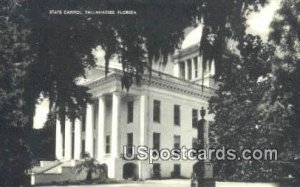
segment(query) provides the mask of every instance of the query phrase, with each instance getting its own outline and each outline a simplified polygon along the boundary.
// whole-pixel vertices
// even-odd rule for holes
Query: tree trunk
[[[87,171],[86,181],[87,183],[91,183],[92,177],[92,171],[90,170]]]

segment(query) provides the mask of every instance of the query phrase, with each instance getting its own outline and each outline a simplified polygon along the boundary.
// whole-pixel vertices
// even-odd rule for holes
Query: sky
[[[270,29],[269,27],[275,13],[278,9],[280,6],[280,4],[281,0],[269,0],[269,4],[267,5],[258,12],[250,14],[247,21],[248,27],[246,31],[248,33],[259,35],[261,36],[264,41],[266,41],[268,36]]]
[[[247,21],[248,27],[246,31],[248,33],[250,33],[256,35],[260,35],[264,41],[266,41],[270,30],[269,26],[276,11],[279,8],[281,0],[269,0],[269,4],[267,5],[258,12],[250,14]],[[48,99],[43,99],[37,106],[36,110],[36,114],[34,118],[34,128],[42,128],[44,123],[47,119],[48,107],[49,102]]]

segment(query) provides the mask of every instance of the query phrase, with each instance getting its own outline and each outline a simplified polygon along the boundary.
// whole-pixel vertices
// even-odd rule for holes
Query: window
[[[85,152],[85,139],[83,139],[82,138],[81,143],[82,152]]]
[[[180,147],[180,136],[176,135],[174,137],[174,148],[177,154],[180,154],[180,149],[179,151]]]
[[[153,133],[153,149],[159,150],[160,148],[160,133]]]
[[[133,121],[133,110],[134,104],[133,106],[134,102],[133,101],[129,101],[128,103],[127,101],[127,123],[132,123]]]
[[[188,74],[188,78],[189,80],[192,79],[192,67],[191,60],[188,60],[187,62]]]
[[[197,109],[193,109],[192,112],[192,126],[193,128],[197,128],[198,124],[198,110]]]
[[[180,77],[184,79],[185,77],[185,66],[184,62],[180,62]]]
[[[176,125],[180,125],[180,106],[178,105],[174,105],[174,124]]]
[[[160,103],[161,105],[160,101],[156,100],[154,100],[154,101],[153,105],[154,103],[153,110],[153,121],[156,122],[160,123]]]
[[[174,164],[174,168],[173,175],[174,178],[179,178],[181,175],[181,168],[180,164]]]
[[[72,142],[71,140],[72,147],[72,151],[71,152],[73,153],[70,153],[74,156],[72,158],[76,157],[75,156],[74,152],[75,152],[74,148],[75,144],[75,128],[74,130],[75,126],[74,128],[75,125],[72,125]]]
[[[127,133],[127,156],[131,156],[133,153],[133,133]]]
[[[198,145],[198,139],[197,138],[193,138],[192,141],[192,147],[193,149],[197,149]]]
[[[180,136],[176,135],[174,137],[174,149],[180,149]]]
[[[105,147],[107,155],[109,152],[110,154],[110,137],[108,134],[106,137],[106,147]]]
[[[194,60],[194,65],[195,69],[194,70],[195,74],[195,78],[199,77],[198,76],[198,57],[195,57]]]
[[[152,174],[152,178],[157,179],[161,177],[160,173],[161,169],[160,168],[160,164],[156,163],[154,163],[153,166]]]

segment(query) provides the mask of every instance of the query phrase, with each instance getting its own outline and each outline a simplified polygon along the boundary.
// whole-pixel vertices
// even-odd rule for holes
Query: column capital
[[[105,97],[105,95],[101,94],[103,95],[100,95],[96,98],[99,99],[104,99]]]
[[[113,95],[120,96],[122,95],[122,92],[116,91],[112,93]]]

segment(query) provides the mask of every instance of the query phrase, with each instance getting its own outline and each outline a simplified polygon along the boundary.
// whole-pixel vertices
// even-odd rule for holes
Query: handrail
[[[36,173],[33,174],[37,175],[35,174],[41,174],[46,172],[52,169],[65,163],[65,162],[58,161],[60,162],[52,166],[50,166],[50,167]]]

